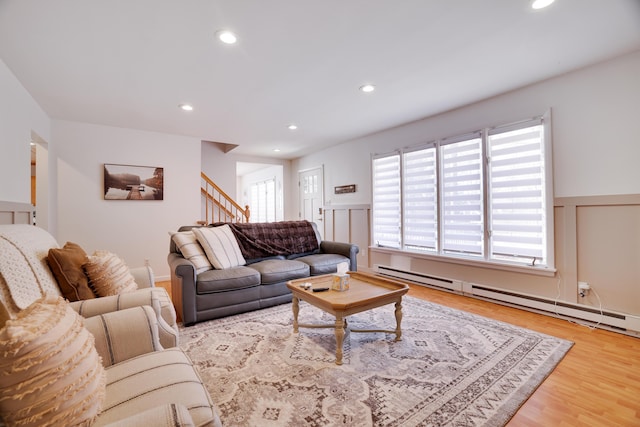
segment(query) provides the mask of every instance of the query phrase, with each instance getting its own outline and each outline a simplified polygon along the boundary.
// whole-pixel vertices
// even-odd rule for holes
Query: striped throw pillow
[[[205,271],[211,270],[212,266],[207,257],[202,247],[198,241],[193,231],[186,231],[182,232],[169,232],[170,235],[177,248],[183,256],[186,259],[190,261],[194,264],[196,270],[196,274],[199,274]]]
[[[226,224],[218,227],[206,228],[194,228],[193,231],[199,243],[200,243],[213,267],[217,269],[224,269],[246,264],[245,260],[233,233],[228,225]]]

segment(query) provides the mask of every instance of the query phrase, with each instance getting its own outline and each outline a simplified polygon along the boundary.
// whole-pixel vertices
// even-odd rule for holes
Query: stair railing
[[[219,222],[249,222],[250,212],[248,205],[243,208],[229,196],[219,187],[203,172],[201,172],[201,194],[203,197],[205,219],[196,223],[204,225]]]

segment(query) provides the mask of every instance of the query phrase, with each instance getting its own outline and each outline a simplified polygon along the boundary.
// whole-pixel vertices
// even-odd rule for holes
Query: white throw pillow
[[[213,268],[207,257],[201,245],[196,238],[195,234],[191,231],[177,232],[169,232],[174,243],[184,258],[190,261],[194,264],[197,274],[210,270]]]
[[[218,227],[194,228],[193,231],[198,241],[203,248],[211,264],[217,269],[224,269],[241,265],[245,265],[246,263],[235,237],[229,226],[226,224]]]

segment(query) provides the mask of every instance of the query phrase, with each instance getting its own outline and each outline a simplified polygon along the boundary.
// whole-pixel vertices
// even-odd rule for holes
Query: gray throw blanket
[[[229,225],[235,236],[244,258],[248,260],[280,255],[285,256],[296,254],[309,254],[319,252],[319,242],[311,223],[307,221],[281,221],[266,223],[213,223],[213,227],[225,224]]]

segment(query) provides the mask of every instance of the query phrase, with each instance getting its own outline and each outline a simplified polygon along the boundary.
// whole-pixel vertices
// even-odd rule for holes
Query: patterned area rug
[[[298,334],[293,334],[291,304],[284,305],[207,322],[180,329],[181,346],[195,363],[219,410],[224,426],[503,426],[555,367],[571,347],[571,342],[406,296],[403,300],[402,341],[395,342],[395,333],[350,333],[345,336],[343,366],[335,365],[335,336],[332,329],[301,328]],[[395,329],[394,305],[389,305],[349,317],[349,327],[356,329]],[[333,317],[301,301],[299,323],[334,323]]]

